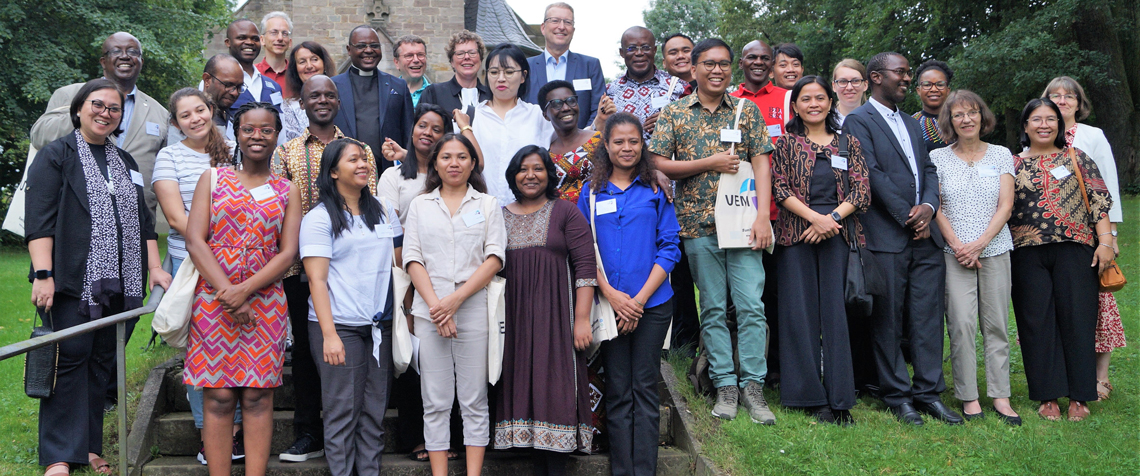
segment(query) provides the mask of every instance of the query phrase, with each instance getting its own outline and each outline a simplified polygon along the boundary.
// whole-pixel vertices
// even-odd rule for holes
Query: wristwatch
[[[53,276],[52,270],[36,270],[34,274],[36,280],[41,280],[46,279]]]
[[[1111,236],[1115,237],[1114,238],[1118,236],[1118,231],[1116,230],[1111,230]]]
[[[830,217],[837,223],[842,221],[842,217],[837,211],[833,211],[832,213],[831,211]]]

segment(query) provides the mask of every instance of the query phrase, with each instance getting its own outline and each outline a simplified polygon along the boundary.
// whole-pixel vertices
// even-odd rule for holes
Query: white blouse
[[[1078,124],[1072,146],[1086,153],[1095,163],[1112,199],[1112,205],[1109,211],[1110,222],[1119,223],[1123,221],[1122,209],[1117,170],[1111,147],[1102,130],[1096,127],[1083,124]]]
[[[401,174],[400,166],[394,165],[383,172],[378,182],[377,189],[377,195],[391,203],[395,204],[401,223],[406,222],[408,209],[412,200],[423,192],[426,174],[419,174],[413,179],[405,179]]]
[[[1013,176],[1014,170],[1013,156],[1007,148],[988,143],[984,156],[972,166],[956,155],[949,146],[930,151],[930,159],[937,166],[942,203],[941,212],[946,216],[955,234],[963,244],[977,240],[982,236],[996,212],[1000,193],[1000,178],[1004,173]],[[981,258],[996,256],[1014,249],[1008,226],[1003,224],[1002,229],[981,252]],[[954,254],[948,244],[943,251]]]
[[[507,165],[518,150],[527,145],[536,145],[548,148],[554,127],[544,118],[540,107],[520,100],[515,107],[507,112],[505,120],[499,117],[492,108],[489,100],[481,103],[475,109],[475,117],[472,122],[473,132],[480,146],[484,160],[483,176],[487,184],[488,193],[497,198],[502,206],[516,201],[505,176]]]

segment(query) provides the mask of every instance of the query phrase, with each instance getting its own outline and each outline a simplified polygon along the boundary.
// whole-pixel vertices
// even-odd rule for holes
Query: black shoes
[[[993,409],[999,419],[1005,423],[1011,426],[1021,426],[1022,421],[1020,416],[1012,416],[1006,415],[997,410],[995,406]]]
[[[980,411],[979,413],[975,414],[965,413],[967,412],[963,411],[962,415],[965,421],[971,421],[984,419],[985,415],[984,411]]]
[[[315,439],[307,434],[302,434],[287,451],[278,455],[281,462],[303,462],[307,460],[324,456],[323,442]]]
[[[959,415],[948,407],[939,399],[929,403],[919,402],[915,402],[914,407],[922,413],[951,425],[964,424],[964,419]]]
[[[833,410],[832,412],[835,418],[835,424],[845,427],[850,427],[855,425],[855,420],[851,414],[849,410]]]
[[[904,403],[889,408],[890,412],[895,415],[900,422],[917,426],[922,426],[924,423],[922,417],[916,409],[914,405],[910,403]]]

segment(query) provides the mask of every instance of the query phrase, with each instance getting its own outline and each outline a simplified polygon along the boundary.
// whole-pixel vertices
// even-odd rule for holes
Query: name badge
[[[387,224],[378,224],[376,227],[376,236],[380,238],[392,238],[397,236],[396,229],[399,225]]]
[[[281,104],[283,99],[282,98],[282,93],[280,92],[275,92],[271,93],[270,98],[272,102],[275,106]]]
[[[146,133],[150,135],[158,137],[161,136],[161,126],[156,123],[147,121],[146,124]]]
[[[573,85],[575,90],[592,90],[592,84],[590,78],[584,78],[582,79],[573,79]]]
[[[596,202],[596,215],[603,215],[616,212],[617,210],[617,206],[616,199],[611,199],[599,202]]]
[[[133,170],[129,170],[132,182],[136,185],[140,186],[144,186],[143,177],[141,173],[137,171]]]
[[[480,210],[475,210],[474,212],[468,213],[462,216],[462,218],[466,226],[469,227],[485,222],[485,217]]]
[[[258,202],[271,198],[274,194],[273,190],[268,183],[267,184],[254,188],[249,191],[254,200]]]
[[[1059,166],[1049,171],[1054,177],[1054,178],[1058,180],[1062,180],[1072,174],[1065,166]]]
[[[660,109],[664,107],[670,103],[670,98],[667,96],[660,96],[651,98],[651,105],[653,109]]]
[[[848,170],[848,163],[847,158],[839,155],[831,155],[831,167],[837,169],[844,170],[844,171]]]
[[[741,130],[737,129],[721,129],[720,132],[720,140],[723,142],[740,143],[742,135],[741,134]]]
[[[781,126],[777,124],[778,125],[767,125],[767,131],[770,137],[774,138],[778,137],[782,135],[782,131]]]
[[[978,167],[978,172],[980,177],[996,177],[1000,175],[998,171],[994,166],[990,165],[987,165]]]

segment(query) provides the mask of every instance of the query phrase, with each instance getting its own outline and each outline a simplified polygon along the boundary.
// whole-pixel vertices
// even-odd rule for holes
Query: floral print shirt
[[[782,205],[775,227],[775,237],[777,245],[788,246],[801,242],[800,237],[811,225],[807,220],[787,210],[782,204],[785,199],[794,198],[808,205],[812,178],[819,153],[829,160],[839,153],[838,133],[827,146],[818,145],[803,135],[788,133],[777,138],[775,149],[772,154],[772,192],[774,200]],[[855,137],[848,135],[848,171],[833,168],[839,200],[854,205],[856,214],[865,212],[870,204],[870,192],[867,166],[859,142]],[[850,217],[855,221],[857,237],[861,246],[864,242],[861,225],[856,217]],[[844,191],[844,175],[849,175],[849,193]],[[850,240],[848,226],[841,230],[846,240]]]
[[[1067,148],[1057,153],[1030,157],[1015,156],[1015,194],[1013,212],[1008,224],[1011,231],[1015,248],[1070,241],[1095,246],[1096,231],[1095,224],[1101,219],[1107,216],[1112,200],[1095,164],[1084,152],[1074,148]],[[1089,206],[1085,206],[1077,176],[1074,172],[1074,165],[1078,166],[1085,184]],[[1070,150],[1075,152],[1075,162],[1069,154]]]
[[[583,183],[588,180],[593,170],[591,161],[593,157],[594,150],[601,144],[601,132],[597,132],[585,143],[573,151],[568,152],[561,156],[552,157],[557,175],[560,198],[571,202],[577,203]]]

